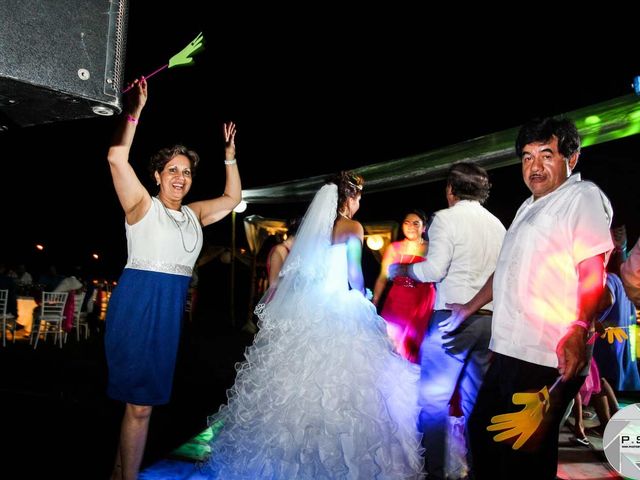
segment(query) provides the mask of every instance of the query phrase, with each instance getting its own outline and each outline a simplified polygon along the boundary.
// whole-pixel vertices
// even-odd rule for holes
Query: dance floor
[[[606,461],[602,448],[602,438],[588,430],[588,435],[591,445],[587,446],[577,445],[572,439],[573,435],[568,427],[564,427],[561,432],[560,437],[559,462],[558,475],[560,479],[591,480],[618,479],[622,478]],[[207,442],[213,435],[209,428],[174,451],[167,457],[146,468],[140,475],[140,480],[159,480],[164,479],[187,480],[203,480],[207,477],[198,469],[198,463],[206,458],[208,453]],[[586,421],[588,427],[591,423]]]
[[[3,478],[48,478],[56,476],[67,479],[108,479],[113,461],[123,407],[105,396],[106,370],[101,333],[94,333],[86,342],[70,337],[62,350],[49,341],[42,344],[34,351],[22,334],[18,333],[16,342],[0,349],[0,407],[3,413],[3,435],[5,446],[1,449],[6,468],[20,473],[12,477],[2,473]],[[206,419],[224,402],[226,389],[232,384],[235,374],[234,363],[240,360],[250,337],[231,328],[216,328],[214,323],[203,330],[187,328],[182,341],[171,403],[154,409],[140,479],[158,479],[195,480],[206,478],[198,473],[198,462],[205,460],[208,453],[207,441],[216,433],[207,428]],[[602,438],[590,434],[591,446],[575,445],[569,427],[564,427],[560,439],[560,453],[559,478],[578,480],[620,478],[607,463],[602,451]],[[622,403],[634,403],[640,399],[622,397]]]

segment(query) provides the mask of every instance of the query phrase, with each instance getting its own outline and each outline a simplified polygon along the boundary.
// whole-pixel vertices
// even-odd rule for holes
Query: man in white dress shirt
[[[613,246],[609,229],[612,217],[611,205],[602,191],[593,183],[581,180],[579,173],[571,175],[580,154],[580,140],[576,127],[570,120],[548,118],[529,122],[521,128],[516,141],[516,155],[521,158],[523,179],[532,194],[520,207],[505,237],[494,275],[474,298],[464,306],[453,306],[457,318],[462,318],[492,298],[494,309],[490,348],[495,354],[482,386],[468,424],[476,479],[556,478],[560,422],[567,407],[580,388],[588,371],[582,369],[589,364],[586,351],[587,334],[592,325],[604,287],[606,261]],[[513,395],[517,392],[540,392],[551,387],[560,375],[562,379],[552,391],[540,424],[519,450],[511,448],[519,435],[498,443],[493,438],[499,431],[486,431],[495,415],[522,411],[523,405],[513,405]]]
[[[426,261],[412,265],[402,264],[390,265],[389,278],[401,275],[423,282],[433,282],[437,290],[434,313],[421,346],[421,374],[419,400],[421,408],[420,425],[424,434],[423,441],[429,478],[445,478],[446,438],[450,401],[458,383],[462,409],[466,418],[470,415],[483,377],[489,365],[489,342],[491,330],[491,302],[484,305],[461,325],[450,323],[449,303],[465,303],[475,295],[494,271],[505,231],[501,222],[482,205],[489,196],[490,185],[487,173],[483,168],[468,162],[459,162],[450,168],[447,180],[446,193],[449,208],[437,212],[428,230],[429,248]]]

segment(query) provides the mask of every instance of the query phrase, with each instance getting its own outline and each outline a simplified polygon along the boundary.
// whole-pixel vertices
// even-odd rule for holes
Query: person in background
[[[15,280],[16,284],[19,288],[28,287],[33,284],[33,279],[30,273],[26,269],[25,264],[18,264],[16,268],[16,278]]]
[[[202,228],[227,216],[241,200],[241,183],[235,156],[235,124],[224,124],[226,182],[223,194],[216,198],[182,204],[191,187],[199,159],[195,152],[180,145],[162,149],[151,158],[150,171],[159,190],[157,196],[152,196],[138,178],[129,160],[131,145],[147,99],[147,81],[143,78],[136,81],[117,129],[107,157],[115,190],[124,212],[128,251],[127,264],[110,299],[106,321],[105,348],[108,370],[107,395],[126,404],[111,480],[131,480],[137,478],[143,456],[153,406],[168,403],[170,396],[186,297],[193,269],[203,243]]]
[[[636,306],[640,306],[640,238],[638,240],[626,259],[622,264],[620,268],[621,277],[627,294]]]
[[[418,282],[408,277],[396,277],[393,281],[392,285],[385,298],[380,314],[387,323],[387,331],[397,350],[403,357],[415,363],[420,363],[419,356],[420,347],[430,319],[435,299],[435,289],[432,283],[424,283]],[[428,242],[424,238],[427,226],[427,218],[425,212],[419,209],[410,210],[405,216],[402,225],[404,239],[390,244],[385,251],[381,264],[380,272],[375,284],[372,302],[380,309],[380,300],[388,282],[387,273],[389,265],[396,263],[403,263],[410,264],[425,261],[428,250]]]
[[[605,297],[609,300],[606,308],[602,314],[600,320],[604,328],[617,327],[626,334],[627,338],[618,338],[610,342],[606,335],[596,338],[594,356],[599,368],[601,376],[605,378],[615,391],[640,391],[640,375],[638,368],[632,340],[635,335],[637,326],[636,307],[627,295],[621,279],[613,273],[607,273]]]
[[[492,298],[494,310],[490,348],[494,356],[479,393],[469,424],[469,431],[476,479],[512,479],[521,476],[539,479],[554,479],[557,473],[559,428],[565,413],[584,381],[589,360],[586,347],[587,335],[596,317],[605,281],[605,264],[613,246],[609,230],[613,214],[609,200],[595,184],[581,180],[580,174],[572,174],[580,153],[580,138],[575,124],[567,119],[545,118],[529,122],[520,129],[515,144],[516,155],[521,159],[523,181],[533,194],[521,206],[507,232],[494,273],[475,297],[464,305],[452,305],[454,323],[459,323]],[[522,405],[513,404],[513,394],[520,392],[541,392],[555,384],[546,410],[534,433],[520,449],[513,449],[512,444],[520,435],[503,442],[493,441],[497,432],[487,430],[494,416],[522,411]]]
[[[41,287],[42,291],[49,292],[53,292],[58,285],[65,277],[62,275],[58,274],[57,269],[55,265],[50,265],[47,271],[38,277],[38,285]]]
[[[277,286],[282,267],[294,243],[297,230],[301,219],[299,218],[292,218],[287,223],[287,229],[284,240],[276,244],[270,249],[266,259],[266,266],[267,276],[265,289],[267,293],[262,301],[266,303],[273,295]],[[241,330],[254,336],[258,332],[258,327],[251,316],[246,322]]]
[[[54,292],[68,292],[67,299],[64,310],[64,319],[62,325],[63,330],[68,333],[72,331],[76,305],[76,296],[81,294],[86,287],[80,279],[74,275],[70,276],[65,276],[62,281],[58,284],[54,290]]]
[[[482,206],[489,196],[491,186],[487,171],[472,162],[459,162],[450,167],[447,178],[445,192],[449,208],[436,212],[428,230],[429,248],[426,261],[413,264],[394,264],[389,267],[389,278],[409,277],[417,281],[435,283],[436,291],[435,309],[421,347],[421,373],[419,399],[421,408],[420,425],[423,432],[427,471],[430,478],[444,478],[450,473],[445,470],[448,450],[455,446],[446,442],[448,427],[450,402],[457,388],[463,414],[467,421],[473,408],[484,375],[489,365],[490,353],[488,348],[491,329],[491,300],[480,305],[464,323],[452,323],[450,304],[468,301],[477,293],[494,270],[505,233],[505,229],[500,220]]]
[[[607,272],[612,273],[620,277],[620,267],[627,257],[627,239],[626,228],[625,224],[610,228],[614,248],[610,255],[607,265]]]
[[[287,223],[286,239],[272,247],[267,257],[266,265],[268,277],[268,287],[274,287],[277,285],[279,279],[279,275],[283,265],[294,243],[298,227],[300,222],[300,218],[292,218]]]
[[[582,413],[584,405],[592,405],[598,417],[599,424],[596,430],[601,436],[609,420],[620,408],[614,391],[640,391],[640,376],[636,362],[635,355],[631,350],[632,343],[629,338],[635,336],[636,320],[636,309],[627,296],[619,276],[612,272],[620,269],[613,255],[607,266],[606,288],[598,307],[599,317],[587,346],[593,356],[590,363],[589,373],[576,398],[573,409],[575,422],[574,426],[575,442],[586,446],[590,443],[586,435]],[[621,243],[619,235],[612,228],[612,239],[615,246],[614,253]],[[610,328],[620,329],[618,335],[609,337]],[[624,258],[624,248],[619,251]],[[625,332],[626,339],[621,333]]]

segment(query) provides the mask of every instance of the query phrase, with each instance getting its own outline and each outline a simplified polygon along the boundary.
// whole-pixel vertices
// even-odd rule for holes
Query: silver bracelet
[[[225,165],[231,165],[236,164],[236,159],[232,159],[234,160],[224,160]]]

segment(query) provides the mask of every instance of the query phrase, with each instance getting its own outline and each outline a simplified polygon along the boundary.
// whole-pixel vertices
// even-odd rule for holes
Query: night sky
[[[158,148],[181,142],[201,153],[202,163],[187,202],[221,194],[224,183],[222,123],[232,119],[238,124],[237,157],[245,189],[404,157],[518,125],[535,116],[558,114],[631,93],[632,78],[640,73],[640,63],[634,51],[624,63],[573,45],[548,49],[516,40],[522,36],[505,28],[495,42],[481,29],[452,29],[448,35],[434,34],[412,12],[370,12],[356,16],[335,11],[285,12],[298,20],[285,22],[272,5],[267,18],[257,7],[242,6],[207,16],[202,11],[220,7],[184,0],[171,9],[153,12],[161,20],[152,22],[146,17],[157,2],[131,1],[124,79],[129,80],[157,69],[203,30],[207,45],[194,66],[164,71],[149,81],[149,101],[141,118],[131,160],[147,186],[146,161]],[[25,261],[32,272],[53,261],[62,268],[77,265],[90,266],[93,273],[116,277],[126,262],[124,220],[111,183],[106,158],[115,118],[92,118],[14,129],[0,134],[3,147],[5,191],[4,263]],[[640,140],[635,137],[585,149],[577,170],[600,185],[614,202],[617,224],[626,223],[631,243],[640,234],[639,205],[636,184],[640,168],[637,156]],[[365,190],[359,220],[401,220],[405,210],[418,206],[430,213],[445,206],[444,184],[438,183],[368,195]],[[490,171],[494,189],[487,206],[508,226],[517,208],[528,195],[518,165]],[[245,213],[284,218],[305,212],[306,204],[250,205]],[[205,229],[206,240],[215,245],[230,244],[230,220],[226,219]],[[34,252],[36,241],[47,245],[44,253]],[[102,256],[97,263],[89,257],[94,251]],[[251,27],[257,18],[263,19],[260,28]],[[618,50],[616,58],[625,58],[625,52]],[[452,48],[462,41],[465,48]],[[504,53],[514,48],[518,55]]]

